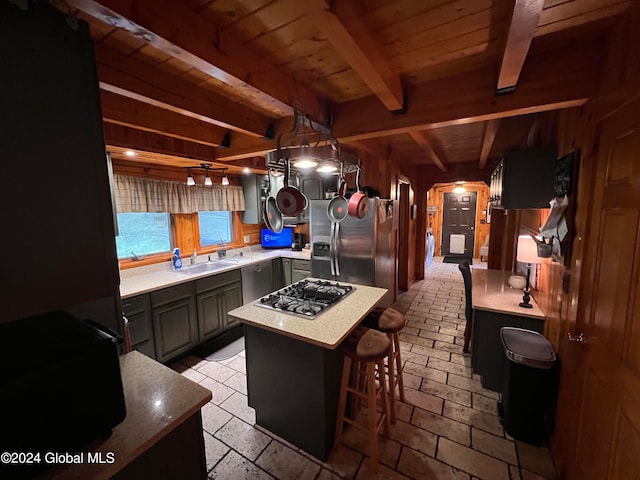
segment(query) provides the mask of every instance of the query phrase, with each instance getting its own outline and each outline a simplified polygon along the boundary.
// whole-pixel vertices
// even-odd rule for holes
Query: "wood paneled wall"
[[[444,184],[437,184],[428,191],[428,206],[437,207],[437,213],[427,215],[427,229],[431,228],[435,238],[435,255],[441,255],[442,235],[443,203],[444,193],[452,192],[457,185],[454,183],[448,183]],[[489,187],[483,182],[468,182],[463,185],[467,191],[477,193],[476,221],[474,249],[474,257],[479,257],[479,249],[483,244],[489,232],[490,225],[486,223],[481,223],[482,219],[486,221],[486,208],[489,197]]]

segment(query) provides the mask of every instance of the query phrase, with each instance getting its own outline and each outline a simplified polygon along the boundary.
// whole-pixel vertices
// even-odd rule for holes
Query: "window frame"
[[[156,254],[145,255],[143,260],[135,261],[129,258],[119,260],[119,265],[121,270],[171,261],[173,248],[180,248],[181,256],[183,258],[190,256],[195,249],[197,255],[206,255],[214,253],[223,248],[219,245],[214,245],[206,247],[200,247],[200,241],[198,213],[192,213],[190,214],[169,214],[170,220],[171,235],[173,240],[172,250],[168,252],[164,252]],[[224,248],[234,249],[244,247],[242,239],[242,212],[231,211],[232,231],[233,240],[226,244]],[[115,249],[115,237],[114,239],[114,251]]]
[[[165,251],[151,253],[137,252],[136,251],[136,255],[139,255],[145,258],[148,256],[153,256],[164,255],[168,253],[172,253],[174,248],[174,230],[172,224],[171,214],[168,212],[156,212],[167,216],[168,220],[169,250]],[[155,212],[120,212],[116,214],[116,220],[118,215],[122,214],[131,213],[157,213]],[[131,259],[131,255],[123,258],[118,257],[118,260],[121,261]],[[117,246],[117,239],[116,242],[116,256],[118,255]]]

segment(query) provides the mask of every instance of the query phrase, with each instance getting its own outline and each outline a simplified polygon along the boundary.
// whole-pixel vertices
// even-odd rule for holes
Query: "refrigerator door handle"
[[[340,224],[338,221],[336,224],[335,222],[334,237],[334,246],[335,244],[334,253],[335,271],[335,275],[339,277],[341,275],[339,265],[338,254],[339,232],[340,228]]]
[[[334,235],[336,222],[331,222],[330,231],[330,239],[329,244],[330,252],[330,257],[331,275],[334,276],[336,275],[335,271],[334,260]]]

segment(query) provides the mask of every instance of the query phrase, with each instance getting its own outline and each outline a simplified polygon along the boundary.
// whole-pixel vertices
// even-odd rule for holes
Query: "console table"
[[[532,297],[531,302],[534,308],[528,309],[519,306],[523,295],[523,290],[510,288],[507,281],[512,272],[493,270],[472,269],[472,294],[473,320],[471,358],[471,364],[473,372],[481,375],[482,387],[498,392],[502,391],[503,370],[504,362],[506,358],[500,336],[500,328],[505,327],[517,327],[543,333],[544,325],[544,314]]]

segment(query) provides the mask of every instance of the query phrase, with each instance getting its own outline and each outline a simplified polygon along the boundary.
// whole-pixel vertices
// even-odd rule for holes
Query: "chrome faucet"
[[[217,251],[218,257],[219,258],[221,258],[226,257],[227,251],[226,247],[226,243],[221,239],[220,243],[220,247],[222,247]]]

